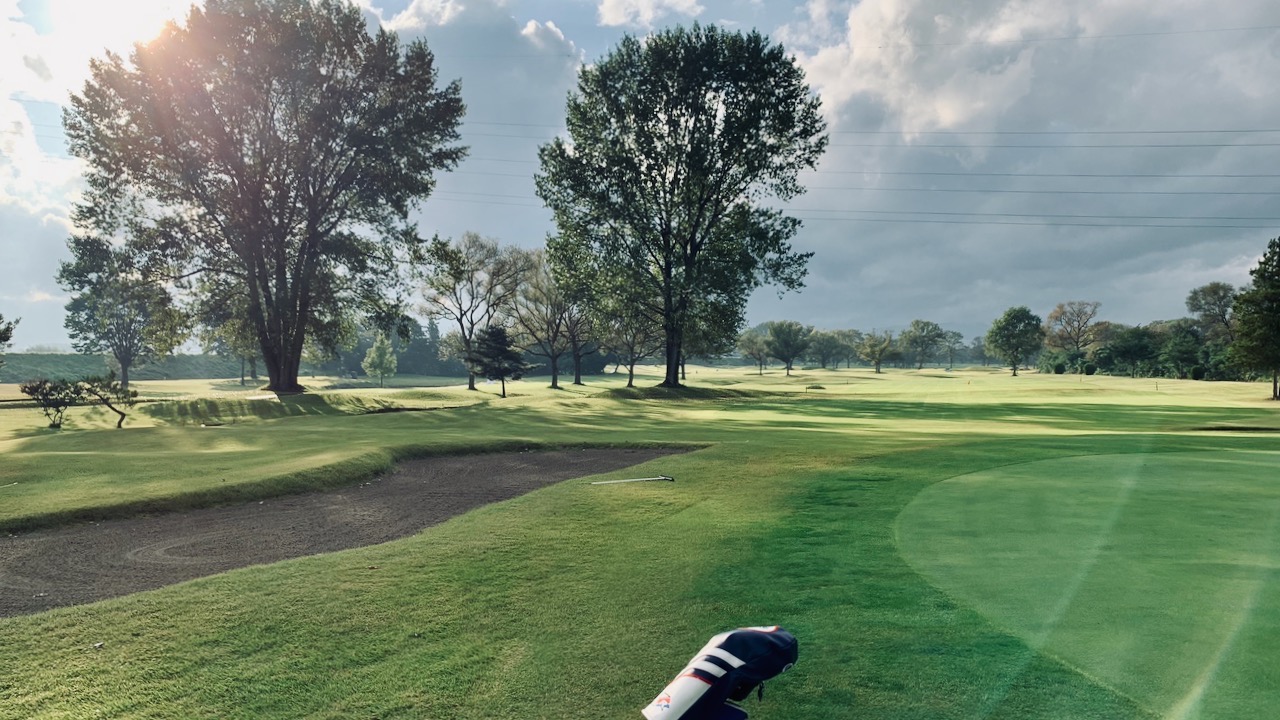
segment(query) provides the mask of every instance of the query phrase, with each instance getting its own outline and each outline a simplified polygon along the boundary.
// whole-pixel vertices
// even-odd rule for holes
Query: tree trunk
[[[1273,400],[1280,400],[1280,370],[1273,370]]]
[[[505,376],[500,378],[501,386],[501,397],[506,399],[505,386]]]
[[[791,374],[792,364],[791,360],[786,363],[786,375],[789,377]]]
[[[246,361],[244,357],[240,357],[240,385],[243,386],[246,384],[246,375],[245,371],[246,367]]]
[[[681,351],[679,333],[675,328],[667,328],[666,333],[665,361],[666,365],[664,379],[660,387],[676,388],[681,387],[679,372]]]
[[[1016,361],[1012,363],[1012,374],[1015,378],[1017,376],[1018,362],[1016,362]]]
[[[634,388],[634,369],[635,363],[633,362],[628,365],[628,382],[626,387],[630,388]]]
[[[476,375],[472,372],[468,372],[468,388],[466,389],[473,391],[477,390],[475,380],[476,382]]]
[[[257,369],[257,358],[250,358],[250,376],[255,382],[259,380],[259,373]]]
[[[129,369],[132,363],[130,362],[120,362],[121,370],[121,377],[120,384],[123,389],[128,390],[129,386]]]
[[[573,384],[580,386],[585,384],[582,381],[582,359],[583,355],[579,352],[573,352],[574,374],[574,379]]]
[[[559,368],[558,363],[559,359],[558,356],[553,357],[549,357],[551,372],[551,383],[550,387],[553,389],[561,389],[558,382]]]

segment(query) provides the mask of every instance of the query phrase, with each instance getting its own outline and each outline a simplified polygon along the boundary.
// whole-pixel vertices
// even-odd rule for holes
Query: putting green
[[[1226,452],[1090,455],[1006,466],[953,478],[930,487],[913,500],[898,518],[898,543],[903,556],[929,580],[1039,650],[1061,660],[1168,718],[1272,718],[1280,704],[1280,497],[1280,452]]]

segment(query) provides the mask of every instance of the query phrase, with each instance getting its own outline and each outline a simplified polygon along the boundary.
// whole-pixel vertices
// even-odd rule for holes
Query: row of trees
[[[766,37],[697,26],[624,39],[605,59],[583,68],[567,109],[568,135],[541,148],[536,190],[554,214],[558,231],[544,254],[521,252],[469,235],[457,243],[421,237],[408,214],[434,187],[434,173],[450,170],[467,154],[457,135],[464,111],[459,82],[440,83],[430,49],[421,40],[404,46],[385,29],[371,34],[357,7],[337,0],[209,0],[125,58],[112,54],[91,62],[91,77],[63,117],[71,153],[87,163],[87,190],[73,211],[72,259],[58,277],[73,295],[67,322],[80,350],[115,354],[123,382],[136,359],[168,351],[195,332],[205,346],[264,364],[272,391],[297,392],[299,367],[306,353],[332,354],[361,326],[404,338],[414,278],[424,287],[426,314],[457,329],[445,339],[453,358],[471,357],[479,331],[504,326],[525,349],[546,359],[556,386],[562,358],[572,359],[577,376],[583,354],[614,346],[630,365],[650,355],[656,332],[667,367],[664,385],[676,386],[685,356],[732,347],[749,293],[763,283],[800,287],[808,257],[788,245],[800,223],[762,204],[797,196],[799,171],[814,168],[828,141],[819,106],[796,63]]]
[[[742,334],[737,343],[738,352],[758,365],[762,373],[770,358],[783,362],[789,375],[794,362],[803,358],[826,369],[831,362],[861,360],[879,371],[884,362],[923,368],[924,363],[944,358],[949,367],[959,359],[986,364],[992,356],[1008,362],[1015,376],[1022,366],[1036,361],[1040,372],[1104,373],[1201,379],[1248,379],[1263,375],[1272,379],[1274,399],[1280,399],[1280,238],[1272,240],[1258,265],[1251,271],[1252,285],[1241,289],[1219,281],[1191,290],[1185,304],[1193,316],[1141,326],[1129,326],[1098,319],[1101,304],[1095,301],[1072,301],[1058,304],[1043,321],[1026,307],[1011,308],[993,323],[988,333],[966,346],[962,336],[928,321],[916,320],[896,338],[889,332],[863,334],[856,330],[820,331],[793,321],[767,323]]]
[[[471,235],[454,242],[422,237],[409,214],[434,188],[435,173],[451,170],[466,156],[458,132],[464,111],[459,81],[442,83],[425,42],[402,45],[390,31],[370,32],[357,7],[337,0],[209,0],[125,58],[112,54],[91,63],[91,77],[63,117],[71,152],[87,163],[87,189],[74,211],[73,259],[59,275],[74,296],[67,325],[92,352],[111,334],[124,383],[133,358],[172,349],[194,326],[207,346],[262,360],[272,390],[297,392],[299,367],[306,353],[333,354],[363,327],[405,338],[414,278],[424,289],[425,314],[451,326],[443,343],[454,358],[473,358],[477,335],[489,327],[509,329],[513,341],[546,359],[556,386],[561,360],[571,359],[578,375],[583,354],[609,347],[630,365],[652,354],[655,334],[665,366],[664,386],[679,386],[685,358],[727,352],[735,345],[748,294],[765,283],[787,290],[802,286],[809,257],[789,245],[800,223],[767,206],[802,194],[799,174],[816,167],[828,141],[818,101],[795,62],[760,33],[729,33],[714,27],[674,28],[643,39],[626,37],[600,61],[583,67],[566,109],[567,135],[542,146],[534,185],[557,223],[544,254],[519,251]],[[929,321],[916,321],[901,336],[874,332],[857,340],[858,354],[877,366],[895,350],[919,368],[946,348],[953,362],[964,341]],[[850,337],[811,339],[820,363],[849,357]],[[1026,325],[1021,315],[1003,318],[982,343],[1008,359],[1005,330]],[[1063,315],[1040,329],[1070,339],[1078,319]],[[1237,365],[1258,354],[1239,344]],[[1087,352],[1076,336],[1073,353]]]

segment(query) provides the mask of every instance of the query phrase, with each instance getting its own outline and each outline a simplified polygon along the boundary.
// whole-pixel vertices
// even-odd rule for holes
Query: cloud
[[[679,14],[695,18],[705,10],[696,0],[600,0],[598,7],[598,15],[601,26],[632,26],[650,29],[657,20],[669,14]]]
[[[1220,176],[1275,173],[1270,151],[1232,145],[1275,141],[1270,135],[1223,133],[1167,134],[1148,131],[1271,128],[1280,103],[1264,79],[1280,70],[1280,33],[1270,29],[1272,4],[1248,0],[1227,5],[1201,0],[1162,5],[1037,0],[961,2],[948,0],[812,1],[798,19],[776,33],[797,54],[831,121],[832,144],[818,172],[805,176],[810,192],[791,206],[807,222],[795,245],[818,253],[807,290],[778,304],[798,316],[835,327],[903,327],[915,318],[930,319],[974,335],[1008,306],[1025,304],[1042,315],[1069,298],[1099,300],[1107,319],[1134,324],[1184,315],[1187,292],[1214,279],[1241,284],[1269,236],[1273,202],[1256,180]],[[1252,28],[1249,32],[1203,32],[1205,28]],[[752,300],[757,310],[772,302],[763,295]],[[1086,147],[1163,144],[1174,147]]]

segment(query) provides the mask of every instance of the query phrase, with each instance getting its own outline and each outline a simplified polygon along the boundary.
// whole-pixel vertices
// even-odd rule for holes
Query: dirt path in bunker
[[[375,544],[405,537],[479,506],[508,499],[551,484],[639,464],[681,450],[618,448],[503,453],[429,458],[402,462],[392,472],[360,485],[328,491],[285,496],[243,504],[83,524],[0,537],[0,618],[33,613],[152,589],[245,566]]]

